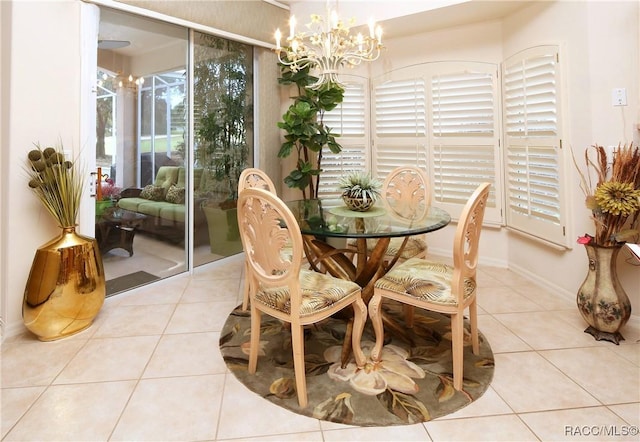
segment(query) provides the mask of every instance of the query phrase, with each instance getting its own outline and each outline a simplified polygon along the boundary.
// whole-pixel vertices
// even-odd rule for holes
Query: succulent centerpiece
[[[369,173],[361,171],[355,171],[341,178],[338,189],[342,191],[342,198],[346,206],[351,210],[364,212],[368,210],[373,206],[380,196],[381,192],[382,184],[378,179],[372,177]]]

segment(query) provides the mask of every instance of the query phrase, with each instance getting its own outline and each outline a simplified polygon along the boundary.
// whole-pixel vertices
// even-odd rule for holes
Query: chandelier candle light
[[[382,46],[382,28],[376,25],[372,18],[369,22],[369,36],[363,36],[361,32],[354,36],[350,32],[350,28],[339,19],[336,11],[327,7],[328,20],[316,14],[311,14],[311,23],[306,25],[311,32],[296,32],[296,21],[295,16],[291,16],[289,22],[290,32],[286,40],[288,47],[281,47],[282,34],[279,28],[275,31],[276,49],[279,62],[289,67],[294,72],[310,67],[318,70],[319,80],[307,87],[317,90],[327,83],[333,83],[343,87],[338,78],[338,68],[345,66],[353,67],[358,65],[363,61],[374,61],[379,57]],[[350,24],[354,24],[354,19],[350,19]]]

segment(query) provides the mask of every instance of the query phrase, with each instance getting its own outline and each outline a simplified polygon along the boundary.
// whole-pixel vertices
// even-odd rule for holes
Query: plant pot
[[[23,302],[23,320],[26,327],[42,341],[52,341],[75,334],[89,327],[100,310],[104,302],[106,290],[105,277],[102,259],[95,239],[76,234],[75,227],[64,227],[60,236],[38,248],[35,255],[26,285]]]
[[[621,327],[625,325],[631,314],[631,307],[629,299],[619,281],[616,268],[616,259],[622,246],[607,247],[585,244],[585,248],[589,261],[588,273],[577,294],[577,306],[582,316],[589,325],[585,332],[593,335],[596,340],[606,340],[617,344],[625,338],[619,332]]]
[[[342,195],[342,198],[345,204],[349,209],[353,211],[364,212],[369,210],[375,203],[375,201],[371,199],[354,198],[347,195]]]
[[[102,215],[106,209],[113,206],[113,203],[111,199],[107,199],[107,200],[96,201],[96,216],[102,216]]]
[[[224,256],[230,256],[242,252],[242,243],[240,238],[237,220],[237,208],[223,209],[213,207],[203,206],[202,209],[206,217],[209,233],[210,247],[211,253]]]

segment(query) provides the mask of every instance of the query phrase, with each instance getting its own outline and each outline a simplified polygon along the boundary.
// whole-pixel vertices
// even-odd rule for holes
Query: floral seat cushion
[[[396,266],[375,284],[376,288],[387,290],[419,300],[446,305],[456,305],[457,301],[451,292],[451,283],[454,267],[442,263],[430,262],[420,258],[412,258]],[[470,278],[466,278],[464,282],[464,298],[472,295],[476,288],[476,282]]]
[[[299,278],[302,294],[302,300],[300,308],[300,315],[303,317],[316,313],[328,308],[338,301],[359,291],[360,287],[356,284],[350,281],[337,279],[327,275],[316,272],[302,269]],[[256,301],[260,302],[270,307],[290,315],[291,309],[289,287],[277,287],[275,288],[260,288],[256,294]]]

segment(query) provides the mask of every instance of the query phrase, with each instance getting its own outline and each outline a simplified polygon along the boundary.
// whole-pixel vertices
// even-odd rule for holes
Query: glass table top
[[[445,211],[437,207],[431,206],[423,217],[414,219],[407,219],[396,215],[379,202],[367,212],[358,212],[349,210],[341,200],[308,199],[285,202],[298,221],[302,234],[331,237],[366,238],[399,237],[430,232],[445,227],[451,220],[450,215]]]

